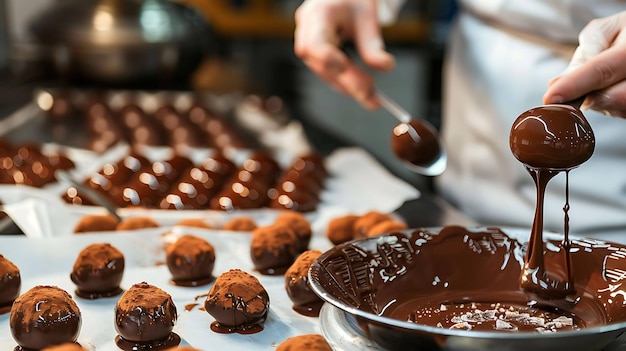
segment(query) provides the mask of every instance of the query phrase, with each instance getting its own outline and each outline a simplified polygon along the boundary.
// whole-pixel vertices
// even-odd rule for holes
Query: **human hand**
[[[584,109],[593,109],[613,116],[626,118],[626,63],[626,11],[612,16],[592,20],[581,32],[579,36],[579,44],[565,72],[551,81],[543,99],[545,104],[554,103],[559,103],[572,100],[589,93],[582,107]]]
[[[358,52],[364,63],[375,69],[385,71],[391,70],[395,64],[394,57],[385,51],[377,15],[376,0],[306,0],[297,10],[295,15],[296,23],[296,28],[294,36],[294,51],[312,71],[337,90],[351,96],[367,108],[374,109],[380,106],[375,94],[373,78],[346,55],[340,48],[343,41],[352,39]]]

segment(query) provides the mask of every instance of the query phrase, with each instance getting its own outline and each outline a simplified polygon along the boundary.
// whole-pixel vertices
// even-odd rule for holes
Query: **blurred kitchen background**
[[[293,53],[294,11],[302,1],[290,0],[182,0],[175,2],[162,0],[0,0],[0,113],[4,116],[32,99],[32,90],[42,86],[49,86],[125,89],[194,90],[226,93],[235,91],[281,97],[291,117],[301,120],[314,146],[324,154],[339,146],[356,145],[364,147],[393,173],[419,187],[429,186],[430,181],[409,172],[394,157],[390,148],[390,134],[397,121],[384,111],[367,111],[348,98],[333,91],[309,71]],[[397,57],[397,67],[393,72],[375,75],[379,87],[414,114],[428,118],[438,125],[440,116],[440,81],[442,58],[447,35],[455,9],[454,0],[407,1],[396,24],[383,30],[388,49]],[[115,36],[107,36],[106,32],[114,32]]]

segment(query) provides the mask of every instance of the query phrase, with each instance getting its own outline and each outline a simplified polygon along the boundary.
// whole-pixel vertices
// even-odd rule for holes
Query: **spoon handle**
[[[112,203],[90,188],[81,184],[81,183],[75,180],[71,175],[66,172],[58,169],[55,173],[56,177],[63,182],[73,186],[80,192],[96,204],[101,206],[105,208],[108,212],[118,219],[118,221],[121,221],[121,217],[117,213],[117,209]]]
[[[378,99],[383,107],[401,122],[405,123],[409,123],[412,119],[411,115],[407,111],[394,101],[387,96],[381,91],[377,89],[376,94]]]
[[[587,96],[586,94],[578,98],[564,103],[565,104],[569,105],[579,110]]]

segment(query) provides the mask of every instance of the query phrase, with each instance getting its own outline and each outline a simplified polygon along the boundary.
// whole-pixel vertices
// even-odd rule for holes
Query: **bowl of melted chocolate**
[[[545,282],[566,281],[571,283],[565,296],[549,293],[560,286],[543,285],[544,291],[538,291],[537,285],[530,289],[521,284],[528,247],[528,229],[484,227],[470,228],[451,226],[435,229],[416,229],[357,240],[339,245],[321,255],[311,266],[309,277],[312,289],[323,299],[344,315],[349,324],[368,339],[388,350],[551,350],[556,349],[589,351],[606,349],[626,328],[626,246],[593,239],[571,239],[568,254],[561,243],[563,236],[544,232],[543,250]],[[327,316],[321,315],[322,332]]]

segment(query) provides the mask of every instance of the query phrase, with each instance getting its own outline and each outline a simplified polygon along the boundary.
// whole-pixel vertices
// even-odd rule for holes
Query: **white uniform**
[[[487,225],[531,227],[536,199],[535,185],[521,163],[514,158],[509,147],[509,134],[512,123],[523,111],[541,104],[549,80],[561,73],[566,68],[577,43],[578,32],[593,18],[602,17],[626,10],[626,1],[610,0],[461,0],[462,10],[451,35],[444,71],[444,105],[443,134],[449,154],[448,169],[436,179],[436,185],[443,196],[480,223]],[[626,242],[626,120],[604,116],[594,111],[585,112],[596,135],[596,149],[590,160],[570,172],[570,227],[572,234],[602,236],[610,240]],[[545,229],[563,232],[564,178],[564,173],[553,179],[548,186],[545,202]]]

